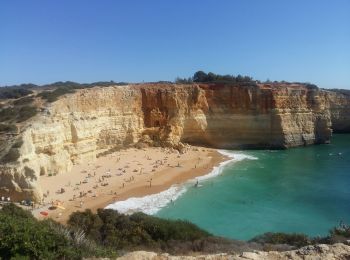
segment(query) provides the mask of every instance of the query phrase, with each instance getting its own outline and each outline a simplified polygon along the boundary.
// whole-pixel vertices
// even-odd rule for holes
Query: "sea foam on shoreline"
[[[142,212],[151,215],[155,214],[161,209],[173,201],[174,201],[186,192],[188,188],[193,187],[194,183],[204,181],[217,176],[221,174],[226,165],[247,159],[251,160],[255,160],[259,158],[248,155],[241,153],[234,152],[225,150],[217,150],[222,154],[230,158],[229,159],[220,163],[218,166],[214,166],[211,172],[205,175],[197,177],[184,183],[180,185],[173,185],[168,189],[159,193],[145,196],[143,197],[135,197],[122,201],[118,201],[107,206],[106,209],[112,209],[124,214],[131,214],[137,212]]]

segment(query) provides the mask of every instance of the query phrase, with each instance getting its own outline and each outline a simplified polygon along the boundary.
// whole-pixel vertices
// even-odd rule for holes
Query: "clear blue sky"
[[[1,0],[0,5],[0,85],[30,82],[39,84],[69,80],[80,82],[107,80],[136,82],[145,81],[174,80],[176,76],[188,77],[198,70],[210,71],[221,74],[240,74],[249,75],[260,80],[281,80],[311,82],[323,87],[350,88],[350,0],[295,0],[291,1],[269,0],[136,0],[62,0],[58,1],[36,0]]]

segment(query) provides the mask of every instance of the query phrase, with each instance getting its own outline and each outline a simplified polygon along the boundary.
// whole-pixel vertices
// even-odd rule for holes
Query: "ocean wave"
[[[218,150],[220,153],[230,158],[230,159],[227,160],[222,162],[217,166],[214,166],[212,171],[209,173],[205,175],[201,176],[195,178],[195,181],[203,181],[217,176],[221,174],[224,169],[226,165],[236,162],[241,161],[247,159],[251,160],[255,160],[259,159],[253,156],[241,153],[234,152],[232,151],[222,150]]]
[[[226,165],[247,159],[250,160],[255,160],[259,159],[253,156],[241,153],[224,150],[219,150],[220,153],[229,157],[230,159],[220,163],[218,166],[213,167],[212,171],[207,174],[188,181],[181,185],[173,185],[168,189],[162,192],[155,194],[149,195],[142,197],[135,197],[122,201],[118,201],[114,203],[107,206],[106,209],[112,209],[124,214],[131,214],[137,212],[142,212],[151,215],[155,214],[164,207],[168,205],[170,202],[174,201],[186,192],[189,186],[198,181],[204,181],[211,178],[215,177],[221,174]]]
[[[126,200],[116,202],[107,206],[106,209],[112,209],[124,214],[131,214],[137,212],[142,212],[151,215],[157,213],[160,209],[164,207],[172,201],[176,200],[179,197],[186,192],[186,185],[177,186],[179,185],[173,185],[168,189],[162,192],[138,198],[136,197],[130,198]]]

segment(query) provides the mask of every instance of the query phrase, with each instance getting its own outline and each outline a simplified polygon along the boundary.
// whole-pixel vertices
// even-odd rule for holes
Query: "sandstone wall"
[[[221,148],[283,148],[318,143],[325,143],[329,141],[331,134],[331,124],[329,111],[322,93],[316,89],[310,89],[303,86],[289,86],[273,87],[265,85],[257,86],[233,86],[221,84],[204,84],[191,86],[180,86],[142,87],[143,110],[145,115],[145,126],[154,127],[160,126],[170,131],[167,136],[179,141]]]
[[[344,94],[340,92],[337,92],[324,90],[326,100],[327,100],[331,116],[332,126],[333,131],[336,133],[349,133],[350,131],[350,92],[347,92],[347,94]]]
[[[41,114],[29,122],[22,135],[23,144],[19,151],[21,155],[17,162],[0,166],[0,195],[10,195],[14,199],[23,199],[32,197],[37,200],[42,196],[41,187],[38,187],[37,182],[41,175],[54,174],[70,171],[73,164],[95,159],[98,153],[119,146],[123,146],[138,141],[143,127],[143,115],[140,106],[140,95],[130,88],[113,87],[109,88],[99,88],[79,90],[76,94],[66,96],[47,106]],[[31,172],[30,176],[25,172]]]
[[[40,175],[55,174],[70,171],[72,165],[96,158],[98,154],[107,150],[132,144],[144,144],[170,146],[179,149],[183,147],[182,143],[197,144],[220,148],[283,148],[329,142],[331,135],[331,119],[334,120],[333,126],[339,131],[349,131],[349,99],[336,94],[300,85],[264,85],[242,86],[219,84],[174,85],[168,84],[141,84],[132,86],[95,88],[78,90],[76,93],[63,96],[56,102],[45,105],[39,115],[28,121],[20,136],[23,142],[19,149],[20,157],[16,162],[0,165],[0,195],[10,195],[14,199],[32,198],[39,200],[42,195],[38,182]]]

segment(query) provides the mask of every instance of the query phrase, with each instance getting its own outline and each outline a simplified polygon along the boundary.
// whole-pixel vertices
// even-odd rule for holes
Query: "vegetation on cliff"
[[[11,106],[0,110],[0,122],[4,122],[6,121],[9,123],[17,123],[22,122],[32,117],[37,114],[37,110],[34,106],[30,106],[24,105],[26,106]]]
[[[177,221],[166,220],[146,215],[142,213],[138,213],[128,216],[129,215],[120,214],[116,211],[109,209],[99,209],[95,215],[89,210],[82,212],[76,212],[71,215],[67,225],[71,228],[80,228],[85,232],[87,236],[100,244],[109,246],[114,248],[121,249],[140,247],[149,247],[154,248],[167,247],[169,241],[192,241],[208,237],[210,234],[190,222],[177,220]]]
[[[257,236],[250,240],[252,242],[256,242],[260,244],[267,245],[285,244],[294,246],[298,248],[309,245],[320,244],[320,243],[324,244],[345,243],[350,237],[350,226],[343,223],[341,223],[335,227],[330,230],[328,236],[309,237],[304,234],[298,233],[291,233],[293,234],[283,233],[279,232],[275,233],[270,232]]]
[[[90,88],[96,86],[100,86],[104,87],[114,85],[125,85],[128,83],[122,82],[117,83],[113,81],[105,82],[96,82],[88,84],[84,83],[82,84],[74,82],[68,81],[64,82],[58,82],[42,86],[40,87],[44,88],[55,89],[53,90],[47,90],[42,92],[37,95],[49,102],[53,102],[57,100],[60,96],[71,93],[74,93],[76,89]]]
[[[144,248],[160,249],[170,247],[172,243],[184,243],[207,238],[210,234],[191,223],[184,221],[175,221],[165,220],[145,215],[140,213],[129,216],[124,215],[112,210],[106,210],[100,209],[97,214],[93,214],[90,210],[83,212],[76,212],[70,217],[68,226],[64,226],[50,219],[42,221],[38,221],[28,212],[12,204],[7,204],[0,211],[0,257],[7,259],[14,258],[27,257],[30,259],[60,259],[64,258],[73,259],[80,259],[83,257],[112,257],[117,255],[117,250],[125,249]]]
[[[13,132],[13,133],[17,132],[17,128],[16,125],[10,124],[6,124],[0,123],[0,132]]]
[[[342,94],[346,96],[350,96],[350,90],[346,89],[326,89],[326,90]]]
[[[106,247],[97,246],[94,242],[85,238],[84,234],[67,228],[51,220],[38,221],[28,212],[11,204],[4,206],[0,213],[0,257],[4,259],[20,258],[21,259],[80,259],[89,256],[115,256],[116,253]]]
[[[44,91],[38,94],[38,96],[44,99],[49,102],[53,102],[57,100],[58,98],[59,97],[65,94],[74,93],[75,91],[74,89],[67,87],[60,87],[52,91]]]
[[[196,71],[193,76],[188,78],[179,78],[179,77],[175,79],[175,83],[182,84],[189,84],[194,82],[199,83],[235,83],[239,84],[242,83],[246,83],[255,84],[256,82],[252,77],[239,75],[235,76],[227,74],[228,75],[223,75],[212,73],[213,72],[206,73],[203,71]]]
[[[73,213],[70,218],[66,227],[50,219],[39,221],[33,217],[31,213],[12,204],[7,204],[0,211],[0,257],[7,259],[13,258],[30,259],[80,259],[84,257],[113,257],[126,250],[146,249],[167,252],[174,254],[184,254],[195,251],[208,253],[249,251],[254,249],[277,250],[288,250],[292,248],[319,243],[330,243],[343,242],[350,237],[350,227],[342,224],[331,230],[328,236],[321,238],[309,238],[302,234],[267,233],[255,238],[250,242],[236,241],[213,236],[193,224],[186,221],[162,219],[140,213],[127,216],[112,210],[99,209],[96,215],[89,210]]]
[[[50,102],[54,101],[61,95],[68,93],[73,93],[74,89],[78,89],[89,88],[96,86],[104,87],[114,85],[125,85],[129,84],[125,82],[103,81],[96,82],[90,83],[80,83],[69,81],[64,82],[60,81],[54,83],[42,85],[37,85],[29,83],[30,84],[23,84],[19,85],[7,86],[0,87],[0,99],[17,99],[33,94],[33,90],[45,90],[38,95]],[[14,102],[15,105],[19,105],[22,102],[26,102],[30,99],[22,99],[24,100]]]
[[[1,87],[0,90],[0,99],[15,99],[23,97],[33,93],[30,89],[27,88],[32,87],[35,85],[29,84],[21,84],[23,85],[19,85],[8,87]]]

